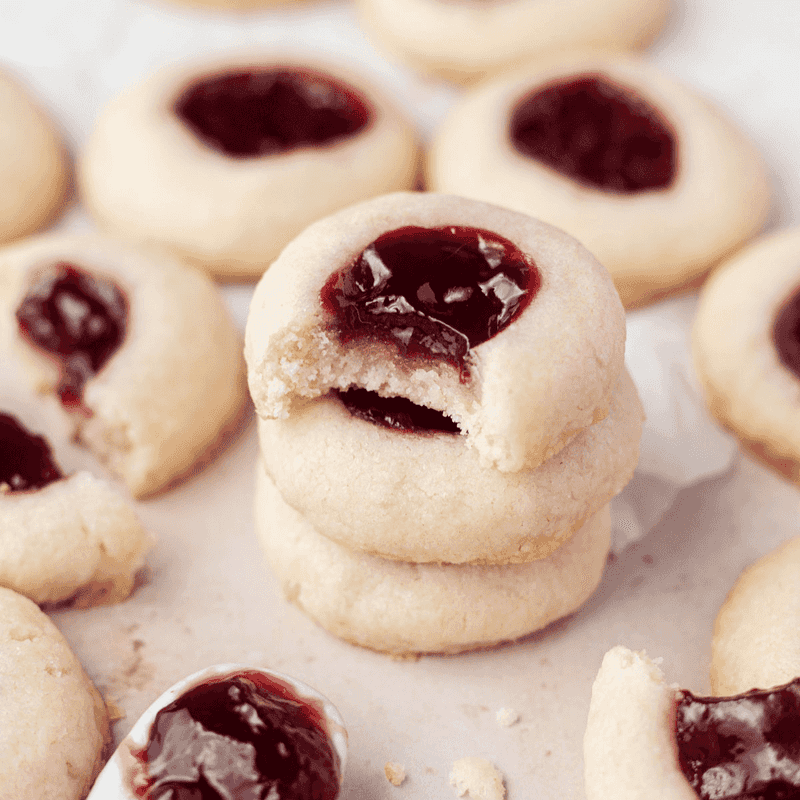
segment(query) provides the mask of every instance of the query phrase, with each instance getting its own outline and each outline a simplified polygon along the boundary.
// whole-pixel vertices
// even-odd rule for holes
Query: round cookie
[[[174,259],[96,235],[50,235],[0,250],[0,333],[4,344],[22,358],[35,388],[44,394],[56,394],[75,428],[75,436],[120,476],[138,498],[162,490],[193,469],[235,428],[246,406],[246,383],[240,336],[215,286],[206,276]]]
[[[64,204],[69,190],[71,170],[65,146],[44,111],[33,101],[25,87],[8,73],[0,71],[0,119],[4,120],[0,128],[0,184],[4,188],[0,194],[0,243],[23,237],[42,227],[58,213]]]
[[[639,57],[601,53],[575,53],[544,58],[474,88],[457,103],[434,136],[426,162],[428,188],[500,204],[533,215],[574,235],[609,269],[626,308],[647,303],[700,281],[708,270],[761,229],[769,211],[772,197],[765,166],[756,149],[715,106]]]
[[[800,537],[788,541],[747,568],[737,580],[716,618],[712,643],[710,672],[712,691],[718,695],[729,695],[748,691],[754,688],[767,689],[790,681],[800,676],[800,544]]]
[[[77,174],[83,199],[93,217],[112,233],[165,248],[222,279],[259,277],[286,244],[311,222],[351,203],[394,190],[411,188],[416,179],[418,155],[417,135],[391,102],[365,79],[341,67],[285,55],[249,53],[165,68],[122,94],[102,112],[80,160]]]
[[[319,398],[293,410],[288,419],[258,420],[262,460],[284,499],[319,532],[349,548],[392,559],[425,562],[500,564],[528,562],[548,556],[627,484],[637,464],[643,416],[635,386],[625,371],[614,393],[609,417],[578,434],[565,448],[537,468],[510,473],[482,467],[478,453],[460,435],[400,432],[354,417],[336,397]]]
[[[485,463],[504,471],[532,469],[560,449],[579,432],[607,415],[611,396],[624,362],[625,318],[610,276],[576,240],[525,215],[483,203],[432,193],[394,193],[354,206],[311,225],[287,247],[257,285],[247,321],[244,346],[251,394],[261,418],[284,418],[295,403],[354,386],[387,397],[401,397],[453,419]],[[393,297],[368,299],[367,317],[377,308],[401,313],[383,315],[381,331],[351,330],[352,312],[362,326],[361,308],[338,293],[358,286],[360,270],[368,270],[376,291],[395,292],[392,281],[429,280]],[[472,316],[470,302],[484,298],[503,308],[475,343],[457,328],[457,315],[484,323],[479,315]],[[459,257],[466,257],[463,274],[470,276],[474,260],[493,277],[474,285],[462,277]],[[452,325],[429,314],[454,314]],[[397,264],[396,276],[388,272],[386,263]],[[516,271],[526,275],[511,280]]]
[[[800,281],[800,228],[771,234],[757,241],[716,270],[701,293],[692,333],[692,345],[695,368],[703,388],[709,409],[716,419],[736,434],[742,444],[764,462],[794,482],[800,482],[800,364],[797,357],[800,340],[798,332],[798,312]]]
[[[561,51],[584,47],[639,48],[648,45],[663,27],[671,6],[670,0],[496,0],[359,0],[358,9],[363,26],[388,50],[416,68],[458,82],[473,80],[502,70],[550,51]]]
[[[330,632],[355,644],[396,655],[427,652],[456,652],[488,646],[520,638],[577,609],[595,589],[602,575],[610,543],[610,516],[607,506],[589,519],[569,541],[546,559],[525,565],[487,566],[420,564],[390,561],[348,550],[316,532],[310,523],[284,502],[262,466],[258,467],[255,505],[256,530],[270,566],[275,573],[286,597]]]
[[[16,800],[83,800],[101,767],[111,740],[107,712],[101,697],[58,630],[33,602],[9,589],[0,588],[0,681],[5,688],[0,714],[0,750],[3,754],[2,783],[4,796]]]

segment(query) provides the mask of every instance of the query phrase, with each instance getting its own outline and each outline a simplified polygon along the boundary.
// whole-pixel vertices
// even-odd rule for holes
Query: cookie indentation
[[[413,433],[442,433],[459,434],[460,430],[457,424],[443,413],[433,409],[416,404],[404,397],[383,397],[376,393],[364,389],[352,388],[337,393],[341,401],[352,415],[369,422],[398,431]]]
[[[321,291],[322,306],[334,316],[343,340],[372,336],[393,342],[407,355],[442,358],[465,370],[467,354],[471,348],[490,339],[510,324],[530,302],[540,285],[539,271],[512,242],[488,231],[467,227],[427,228],[408,226],[387,232],[371,243],[350,267],[333,274]]]
[[[56,356],[62,362],[62,373],[57,391],[62,403],[68,406],[80,405],[85,383],[103,367],[120,346],[126,334],[128,303],[122,291],[112,282],[98,276],[93,276],[66,262],[59,262],[39,275],[15,313],[21,333],[36,346]]]
[[[11,415],[0,413],[0,494],[6,491],[14,492],[38,489],[63,478],[63,474],[53,459],[51,449],[45,439],[29,432]]]
[[[511,112],[509,135],[514,148],[523,155],[538,160],[571,179],[605,191],[625,194],[668,188],[675,179],[677,168],[677,143],[671,127],[658,111],[629,89],[613,84],[599,76],[589,75],[554,83],[523,98]]]
[[[216,75],[194,83],[183,92],[175,103],[175,113],[201,141],[210,147],[234,158],[254,158],[285,153],[302,147],[332,144],[343,137],[352,136],[366,127],[371,116],[367,102],[351,88],[332,78],[310,70],[271,69],[267,70],[243,70]]]
[[[781,362],[798,377],[800,377],[800,287],[786,300],[776,315],[772,332],[774,345]]]

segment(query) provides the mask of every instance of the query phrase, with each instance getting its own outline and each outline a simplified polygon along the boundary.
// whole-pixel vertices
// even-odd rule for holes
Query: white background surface
[[[127,713],[114,727],[119,740],[157,694],[189,673],[216,662],[245,661],[287,672],[319,689],[339,707],[350,733],[350,759],[343,797],[347,800],[453,797],[447,778],[453,760],[470,755],[489,757],[505,775],[509,800],[583,797],[581,748],[591,684],[605,650],[619,643],[662,657],[666,678],[699,693],[706,690],[712,619],[741,568],[797,531],[799,492],[743,456],[731,456],[730,446],[695,402],[685,346],[694,304],[691,298],[630,315],[631,365],[652,419],[644,442],[643,471],[618,511],[648,525],[667,513],[649,534],[610,562],[599,591],[578,614],[516,645],[468,655],[397,661],[337,641],[280,598],[272,577],[266,572],[252,532],[251,511],[256,442],[253,427],[202,474],[161,498],[138,504],[139,513],[159,540],[142,587],[124,605],[83,611],[62,609],[53,615],[100,689]],[[427,135],[457,93],[445,84],[424,80],[388,61],[363,37],[347,0],[301,4],[248,17],[197,11],[149,0],[0,0],[0,61],[24,76],[63,128],[72,148],[78,151],[101,107],[121,89],[163,63],[195,54],[244,45],[271,44],[329,53],[362,67],[385,84]],[[650,54],[656,62],[719,102],[761,148],[774,175],[778,203],[773,225],[797,224],[800,211],[800,3],[793,0],[678,0],[672,22]],[[238,321],[243,325],[251,287],[238,285],[225,290]],[[402,762],[410,777],[399,789],[389,785],[382,774],[386,760]],[[503,706],[517,710],[521,720],[509,729],[498,726],[494,715]],[[67,446],[57,453],[67,467],[93,462]],[[686,476],[714,475],[674,494]],[[65,224],[85,225],[76,208]]]

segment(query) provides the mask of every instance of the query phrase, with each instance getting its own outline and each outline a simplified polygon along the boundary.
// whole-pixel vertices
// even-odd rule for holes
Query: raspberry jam
[[[800,677],[785,685],[769,690],[755,690],[729,698],[697,698],[685,691],[676,709],[676,730],[680,765],[683,773],[701,800],[795,800],[800,797]]]
[[[159,711],[154,720],[146,749],[139,755],[145,764],[147,780],[139,795],[150,800],[319,800],[335,800],[339,790],[339,760],[326,735],[323,711],[312,701],[298,698],[287,684],[256,671],[243,671],[232,676],[210,680],[190,690]]]
[[[656,110],[628,89],[613,84],[599,76],[588,75],[550,85],[523,98],[512,112],[509,133],[513,146],[522,155],[535,159],[577,182],[609,192],[627,194],[668,188],[675,178],[677,166],[677,144],[671,127]]]
[[[800,289],[797,289],[783,305],[776,316],[773,326],[773,341],[780,360],[784,365],[800,378]]]
[[[243,70],[212,76],[191,85],[181,94],[175,105],[175,113],[206,145],[234,158],[251,158],[284,153],[302,147],[327,145],[357,133],[367,126],[371,117],[367,101],[352,89],[328,76],[309,70],[294,70],[285,68],[256,71]]]
[[[395,430],[413,433],[449,433],[458,434],[460,430],[454,421],[440,412],[426,407],[420,406],[403,397],[383,397],[373,392],[358,388],[351,388],[338,394],[339,398],[352,415],[369,422]]]
[[[52,457],[51,450],[46,440],[29,432],[11,415],[0,413],[0,495],[4,492],[18,492],[39,489],[64,477]]]
[[[62,363],[62,374],[57,391],[64,406],[80,405],[84,384],[102,368],[121,345],[126,331],[128,304],[123,292],[112,282],[97,276],[91,276],[69,263],[61,262],[42,273],[32,286],[16,312],[20,332],[37,347],[57,357]]]
[[[351,265],[332,275],[321,291],[321,305],[331,316],[343,342],[363,337],[373,337],[392,342],[406,355],[447,360],[467,372],[466,359],[469,349],[490,339],[509,325],[531,301],[540,286],[539,272],[530,260],[511,242],[493,233],[469,227],[426,228],[409,226],[387,232],[371,243]]]

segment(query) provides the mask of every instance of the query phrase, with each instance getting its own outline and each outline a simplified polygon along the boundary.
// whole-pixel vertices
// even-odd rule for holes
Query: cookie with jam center
[[[457,103],[436,132],[425,163],[428,188],[503,205],[533,215],[574,235],[609,269],[626,308],[641,305],[698,284],[709,270],[761,230],[773,200],[762,156],[721,110],[643,59],[630,55],[583,52],[544,57],[473,88]]]
[[[768,466],[793,482],[800,482],[800,349],[800,230],[791,229],[771,234],[754,243],[717,269],[702,290],[692,333],[693,359],[709,410],[719,422],[735,434],[744,448]]]
[[[583,429],[606,417],[624,359],[625,322],[623,310],[608,273],[576,240],[525,215],[483,203],[432,193],[396,193],[353,206],[310,226],[287,247],[257,285],[247,321],[245,347],[250,389],[259,415],[265,419],[289,416],[293,407],[334,390],[363,389],[386,398],[399,397],[451,419],[485,465],[509,472],[534,468],[561,449]]]
[[[167,67],[124,92],[102,111],[78,164],[78,179],[82,197],[94,219],[109,232],[166,249],[218,277],[246,279],[260,276],[284,246],[310,223],[349,204],[390,191],[412,188],[417,176],[418,148],[416,133],[404,117],[371,81],[347,68],[296,56],[251,52]]]

